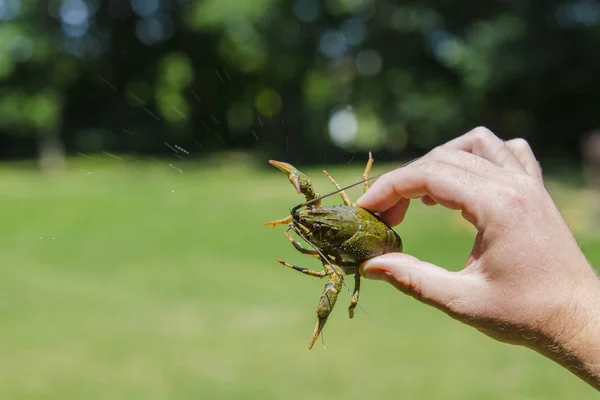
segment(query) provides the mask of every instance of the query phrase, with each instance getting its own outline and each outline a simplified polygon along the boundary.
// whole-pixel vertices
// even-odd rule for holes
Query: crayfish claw
[[[282,171],[286,174],[293,185],[297,191],[298,195],[302,193],[301,188],[299,177],[301,172],[291,165],[291,164],[283,162],[273,160],[269,160],[269,163]]]
[[[269,160],[269,163],[284,172],[296,190],[298,194],[303,194],[308,202],[309,201],[317,198],[318,196],[315,192],[312,184],[310,180],[306,175],[290,164],[288,163],[273,160]],[[315,203],[315,205],[320,205],[320,201]]]
[[[297,176],[291,176],[290,179],[291,182],[295,188],[298,194],[301,194],[302,192],[299,180]]]

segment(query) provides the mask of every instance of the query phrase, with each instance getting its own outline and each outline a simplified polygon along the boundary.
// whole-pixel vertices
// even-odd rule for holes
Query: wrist
[[[575,289],[570,300],[560,307],[562,311],[557,313],[552,322],[543,334],[544,339],[531,346],[537,351],[563,366],[600,391],[600,281],[593,272],[584,284]]]

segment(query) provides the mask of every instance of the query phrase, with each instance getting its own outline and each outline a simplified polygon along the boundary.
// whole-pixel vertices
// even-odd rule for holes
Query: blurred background
[[[600,263],[600,0],[462,2],[367,0],[0,0],[0,397],[4,399],[38,398],[77,399],[297,398],[532,399],[592,398],[594,391],[557,366],[530,351],[497,343],[380,283],[364,282],[361,298],[363,310],[350,322],[344,309],[351,296],[343,293],[324,333],[324,343],[306,350],[323,282],[285,269],[274,258],[317,269],[319,263],[294,251],[279,229],[262,228],[261,223],[284,217],[300,200],[286,178],[266,162],[272,158],[300,165],[322,194],[333,189],[321,171],[325,167],[342,186],[359,181],[370,150],[376,159],[373,174],[392,169],[481,124],[505,139],[523,137],[530,142],[544,169],[548,187],[592,264]],[[455,212],[415,204],[398,230],[408,253],[451,269],[462,268],[475,233]],[[355,200],[361,189],[348,192]]]

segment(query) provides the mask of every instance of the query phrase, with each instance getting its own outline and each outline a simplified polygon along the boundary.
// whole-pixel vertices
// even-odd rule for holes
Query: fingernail
[[[359,271],[361,275],[361,276],[367,279],[376,279],[379,274],[379,272],[376,268],[370,267],[368,261],[366,262],[360,266]]]
[[[366,262],[359,266],[359,275],[360,273],[361,277],[368,278],[367,273],[368,273],[368,269],[366,266]]]

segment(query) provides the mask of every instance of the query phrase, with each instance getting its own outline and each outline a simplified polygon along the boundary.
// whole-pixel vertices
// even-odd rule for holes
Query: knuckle
[[[491,130],[483,126],[479,126],[472,130],[469,134],[468,140],[471,142],[471,146],[475,149],[476,147],[480,149],[489,147],[500,140]]]
[[[479,126],[474,129],[471,132],[472,139],[477,142],[485,143],[493,139],[497,138],[491,130],[487,128],[482,126]]]
[[[444,149],[438,146],[430,151],[428,154],[428,158],[433,159],[442,159],[445,153]]]
[[[427,155],[426,158],[433,161],[445,162],[450,160],[456,157],[456,154],[452,151],[441,146],[438,146],[430,151]]]
[[[523,138],[518,138],[510,140],[506,143],[509,143],[513,148],[521,150],[530,150],[531,148],[528,142]]]

